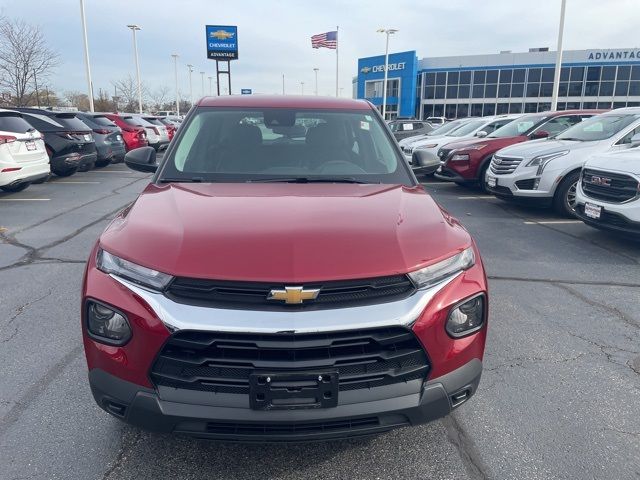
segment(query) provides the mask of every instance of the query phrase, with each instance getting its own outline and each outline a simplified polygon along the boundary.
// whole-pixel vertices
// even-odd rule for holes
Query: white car
[[[149,146],[153,147],[157,152],[169,144],[167,129],[163,125],[164,135],[160,127],[153,124],[146,120],[143,115],[131,114],[132,121],[135,122],[135,125],[143,127],[146,133]]]
[[[554,137],[526,142],[504,148],[495,154],[485,177],[487,189],[499,198],[553,207],[560,213],[567,216],[575,216],[576,190],[581,168],[589,155],[629,149],[633,135],[640,132],[640,107],[630,107],[613,110],[584,120]]]
[[[398,143],[402,150],[404,156],[407,161],[411,163],[413,148],[414,144],[418,144],[422,141],[428,139],[432,139],[444,137],[459,128],[473,119],[474,118],[465,118],[452,121],[437,128],[426,134],[402,139]]]
[[[410,161],[412,168],[416,174],[425,174],[432,173],[441,165],[441,160],[438,154],[439,150],[446,144],[474,137],[484,137],[501,127],[514,120],[519,115],[502,115],[496,116],[469,119],[458,128],[450,131],[445,136],[433,137],[429,137],[411,144],[407,149],[403,150],[406,159],[408,154],[411,156]]]
[[[9,192],[15,192],[23,190],[28,187],[31,183],[46,180],[50,173],[49,157],[46,151],[45,144],[41,134],[37,131],[17,112],[0,109],[0,189]]]
[[[640,147],[640,134],[635,134],[631,139],[632,148],[619,152],[600,154],[591,156],[584,164],[576,194],[576,215],[587,224],[596,228],[634,236],[640,239]]]

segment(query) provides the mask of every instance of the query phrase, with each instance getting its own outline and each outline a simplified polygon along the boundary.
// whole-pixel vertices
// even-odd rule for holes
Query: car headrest
[[[232,147],[243,147],[260,145],[262,142],[262,133],[259,127],[254,125],[238,124],[233,127],[225,140],[225,144]]]
[[[327,148],[336,147],[341,147],[345,144],[343,136],[340,131],[334,124],[323,123],[309,129],[306,134],[305,143],[310,146]]]

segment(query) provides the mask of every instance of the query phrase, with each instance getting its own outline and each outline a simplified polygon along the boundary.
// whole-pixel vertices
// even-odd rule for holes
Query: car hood
[[[471,245],[471,238],[462,226],[439,207],[421,187],[411,188],[389,185],[314,184],[185,184],[149,185],[136,201],[117,216],[100,238],[102,248],[120,257],[150,268],[178,276],[235,280],[302,282],[372,277],[404,273],[448,257]]]
[[[589,157],[583,168],[589,168],[608,171],[620,172],[640,176],[640,148],[631,148],[631,149],[613,153],[607,153],[595,154]]]
[[[564,150],[576,151],[593,150],[597,150],[601,146],[606,146],[606,143],[599,141],[577,141],[546,139],[541,139],[539,140],[533,140],[510,146],[500,150],[497,154],[507,156],[514,156],[526,158],[532,158],[536,156],[548,154]]]
[[[479,145],[485,145],[481,152],[489,152],[498,150],[498,149],[528,140],[528,137],[524,136],[515,136],[511,137],[490,138],[488,137],[470,139],[447,143],[446,148],[454,150],[464,150]]]

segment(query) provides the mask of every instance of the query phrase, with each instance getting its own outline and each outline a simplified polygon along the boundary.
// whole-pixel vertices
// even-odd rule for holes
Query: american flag
[[[332,31],[324,33],[315,35],[311,37],[312,47],[316,49],[321,48],[337,49],[337,31]]]

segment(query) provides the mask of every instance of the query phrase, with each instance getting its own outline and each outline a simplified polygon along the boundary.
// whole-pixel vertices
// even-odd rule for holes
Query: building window
[[[480,85],[474,84],[472,93],[472,97],[475,98],[484,98],[484,85]]]
[[[438,86],[436,87],[435,88],[435,98],[438,99],[444,99],[445,97],[445,86]]]
[[[524,84],[522,83],[513,83],[511,89],[511,98],[522,98],[524,95]]]
[[[399,95],[399,83],[400,83],[399,79],[388,79],[387,82],[387,97],[398,97]]]
[[[488,70],[486,73],[486,83],[488,84],[493,83],[497,83],[498,81],[498,75],[499,71],[497,70]]]
[[[461,99],[468,99],[470,95],[470,86],[468,85],[460,85],[458,89],[458,98]]]
[[[561,70],[560,81],[565,81],[565,82],[569,80],[570,68],[568,67],[562,67]]]
[[[497,85],[495,84],[487,84],[485,88],[485,93],[484,97],[487,98],[496,98],[497,92]]]
[[[446,93],[447,99],[454,99],[458,98],[458,86],[456,85],[448,85],[447,88]]]
[[[640,96],[640,81],[633,81],[629,83],[629,88],[628,95],[631,96]]]
[[[543,68],[542,71],[542,82],[553,82],[554,80],[555,68]]]
[[[584,67],[571,67],[570,78],[571,81],[578,81],[582,82],[584,78]]]
[[[482,116],[482,110],[483,106],[480,102],[480,104],[472,104],[471,109],[471,115],[469,116],[478,117]]]
[[[597,103],[595,102],[583,102],[583,109],[596,109],[597,107]]]
[[[627,96],[628,93],[629,83],[628,81],[617,81],[615,85],[615,95],[618,96]]]
[[[509,113],[522,113],[522,103],[510,103],[509,106]]]
[[[500,84],[498,90],[498,97],[501,98],[508,98],[510,97],[510,93],[511,85],[509,84]]]
[[[582,96],[582,89],[583,83],[581,82],[570,82],[569,85],[569,96]]]
[[[435,104],[433,108],[433,116],[439,117],[444,116],[444,105],[442,104]]]
[[[474,85],[478,85],[483,84],[485,83],[486,75],[486,71],[482,70],[477,70],[479,71],[475,71],[473,77],[473,81]]]
[[[441,86],[447,85],[446,84],[446,72],[437,72],[436,77],[436,85]]]
[[[539,83],[528,83],[526,89],[526,97],[538,97],[539,95]]]
[[[469,85],[471,82],[471,71],[462,71],[461,73],[460,71],[460,76],[459,81],[460,85]]]
[[[580,102],[567,102],[566,104],[566,108],[567,110],[580,109],[581,107],[581,106]]]
[[[541,69],[539,68],[530,68],[529,71],[528,78],[528,82],[539,82],[541,78]]]
[[[456,118],[456,105],[454,104],[449,104],[445,106],[445,117],[448,118]]]
[[[468,117],[469,113],[469,105],[467,104],[458,104],[457,113],[457,118],[463,118]]]
[[[568,82],[561,82],[559,85],[559,91],[558,96],[561,97],[566,97],[568,94]]]
[[[539,96],[542,97],[548,97],[552,96],[553,87],[553,83],[541,83],[540,86],[540,91]]]
[[[448,79],[447,81],[449,85],[458,85],[459,81],[459,72],[455,71],[457,72],[449,72],[448,75]]]
[[[589,81],[596,81],[600,80],[600,75],[602,67],[596,66],[598,67],[588,67],[587,70],[586,80]]]
[[[500,115],[501,114],[507,114],[509,110],[509,104],[507,103],[498,103],[496,109],[496,114]]]
[[[512,76],[513,83],[523,83],[525,82],[525,78],[526,70],[524,69],[514,69],[513,72],[513,78]]]
[[[382,97],[383,81],[367,81],[365,84],[365,98],[378,98]]]
[[[533,102],[534,103],[525,103],[525,113],[536,113],[537,111],[537,103]]]
[[[585,82],[585,86],[584,95],[587,96],[597,96],[598,94],[598,82],[596,81]],[[589,67],[592,68],[594,67]]]
[[[512,80],[513,70],[509,69],[510,70],[500,70],[500,74],[499,81],[500,84],[507,84],[511,83]]]
[[[485,103],[483,107],[483,116],[495,115],[496,105],[493,103]]]
[[[611,102],[598,102],[597,104],[597,108],[600,109],[610,109],[612,104]]]
[[[429,104],[423,104],[423,110],[422,119],[426,119],[427,118],[433,116],[433,105]]]
[[[617,72],[617,79],[618,81],[623,80],[628,80],[630,79],[631,71],[631,67],[629,66],[619,66]]]
[[[602,81],[611,81],[615,80],[616,76],[616,67],[614,66],[604,66],[606,67],[602,67],[601,78]]]
[[[604,81],[600,83],[599,97],[600,96],[613,96],[614,90],[614,82],[612,81]]]
[[[435,97],[435,88],[437,87],[432,86],[429,86],[425,87],[425,92],[424,97],[427,99],[434,99]]]
[[[613,108],[615,109],[620,108],[624,108],[626,106],[626,102],[614,102],[613,104]]]
[[[543,112],[550,111],[551,107],[551,103],[549,102],[540,102],[542,103],[538,103],[538,112]]]
[[[436,81],[436,74],[432,72],[426,74],[425,83],[427,85],[432,86],[430,85],[435,85]]]

